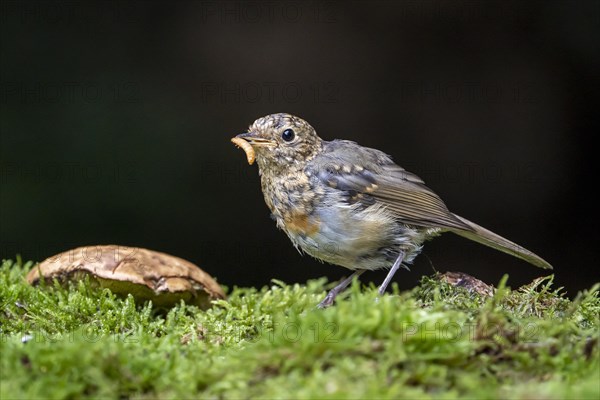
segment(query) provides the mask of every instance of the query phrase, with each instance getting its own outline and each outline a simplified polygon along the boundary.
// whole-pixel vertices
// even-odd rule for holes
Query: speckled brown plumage
[[[392,268],[380,289],[381,294],[398,268],[411,263],[421,250],[423,242],[444,232],[449,231],[520,258],[541,268],[551,268],[550,264],[531,252],[488,230],[450,212],[442,200],[417,176],[400,167],[385,153],[344,140],[323,141],[309,123],[295,116],[281,113],[258,118],[249,128],[249,132],[236,136],[249,142],[254,149],[261,179],[261,186],[265,200],[279,228],[285,232],[296,247],[320,260],[352,269],[356,277],[366,270]],[[330,292],[320,306],[324,307],[332,304],[336,295],[349,284],[351,280],[347,279]]]

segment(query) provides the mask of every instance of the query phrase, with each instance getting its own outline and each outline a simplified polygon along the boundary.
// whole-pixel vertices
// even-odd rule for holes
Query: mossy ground
[[[5,260],[0,268],[0,289],[1,381],[0,398],[407,398],[466,398],[575,399],[600,397],[600,300],[597,285],[569,300],[553,287],[551,276],[515,291],[500,283],[493,298],[485,298],[427,277],[412,291],[400,293],[396,290],[376,301],[376,288],[354,284],[347,297],[325,311],[314,308],[329,285],[323,280],[310,281],[305,285],[287,285],[277,281],[263,289],[233,288],[227,302],[221,301],[206,313],[183,303],[169,310],[155,310],[151,304],[136,305],[132,298],[118,299],[109,290],[93,290],[86,281],[65,288],[55,285],[42,289],[30,287],[23,278],[32,265]]]

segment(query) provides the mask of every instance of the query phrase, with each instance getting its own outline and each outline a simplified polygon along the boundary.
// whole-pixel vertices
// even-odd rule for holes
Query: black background
[[[416,1],[384,2],[122,2],[2,2],[1,54],[1,257],[39,260],[75,246],[113,243],[161,250],[193,261],[228,286],[263,286],[273,278],[295,283],[325,275],[336,280],[348,271],[300,256],[271,219],[262,198],[256,166],[247,166],[244,154],[228,141],[258,117],[275,112],[287,112],[306,118],[324,139],[344,138],[387,151],[401,165],[421,176],[446,202],[450,209],[540,254],[555,266],[556,282],[571,294],[598,281],[596,212],[594,135],[598,133],[598,103],[600,2]],[[494,284],[507,272],[514,287],[545,273],[517,259],[449,234],[428,243],[410,272],[402,271],[395,279],[402,289],[411,287],[423,273],[452,270],[467,272]],[[386,272],[364,274],[363,281],[381,282]]]

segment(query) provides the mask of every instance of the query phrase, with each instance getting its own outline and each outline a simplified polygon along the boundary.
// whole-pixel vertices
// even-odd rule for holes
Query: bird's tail
[[[506,253],[519,258],[538,267],[546,269],[553,269],[551,265],[546,261],[532,252],[484,228],[466,219],[454,214],[455,217],[472,229],[473,230],[452,229],[451,231],[456,234]]]

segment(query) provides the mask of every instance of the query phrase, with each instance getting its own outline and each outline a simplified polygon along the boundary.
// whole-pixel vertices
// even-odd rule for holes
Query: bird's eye
[[[293,130],[291,129],[287,129],[283,131],[281,136],[284,141],[288,142],[292,141],[295,137],[295,134]]]

